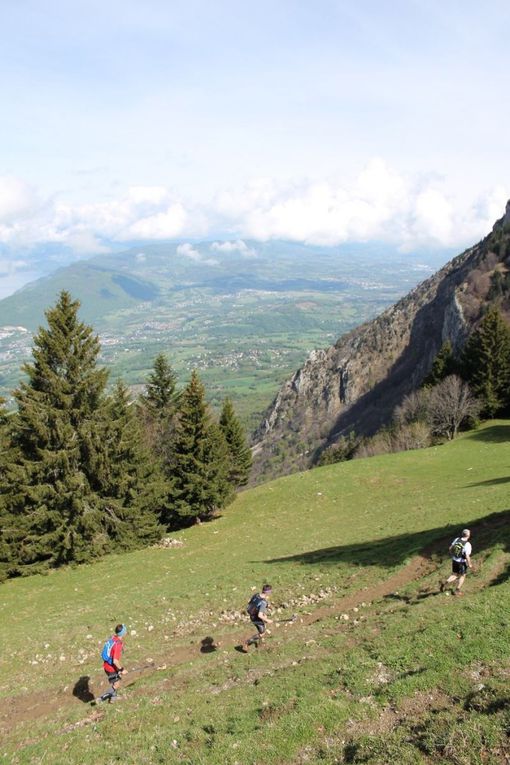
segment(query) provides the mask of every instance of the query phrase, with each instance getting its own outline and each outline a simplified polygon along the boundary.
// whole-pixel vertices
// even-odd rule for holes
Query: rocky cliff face
[[[504,217],[496,223],[491,234],[478,244],[464,252],[374,320],[341,337],[333,347],[312,352],[303,366],[283,385],[253,437],[256,471],[266,474],[281,474],[311,466],[324,448],[333,444],[342,435],[354,430],[359,434],[371,434],[390,420],[394,408],[404,396],[419,386],[443,343],[449,339],[455,351],[460,351],[469,334],[478,321],[494,290],[495,274],[505,275],[510,267],[510,201]],[[510,298],[500,292],[496,295],[505,311],[510,308]]]

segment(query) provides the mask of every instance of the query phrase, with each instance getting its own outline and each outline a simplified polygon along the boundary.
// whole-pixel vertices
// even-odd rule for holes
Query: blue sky
[[[251,3],[159,0],[129,1],[0,0],[0,84],[3,106],[0,124],[0,243],[9,254],[10,270],[26,266],[31,248],[43,242],[65,244],[81,255],[102,251],[108,243],[141,239],[214,237],[219,232],[238,237],[280,237],[313,242],[384,239],[404,249],[427,246],[463,246],[481,237],[503,209],[510,192],[509,53],[510,3],[497,0],[377,0],[307,0]]]

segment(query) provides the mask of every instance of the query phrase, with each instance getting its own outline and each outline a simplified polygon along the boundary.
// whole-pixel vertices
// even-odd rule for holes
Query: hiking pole
[[[287,618],[279,619],[274,620],[274,623],[278,624],[287,623],[292,623],[296,621],[298,617],[297,614],[293,614],[292,616]]]
[[[158,669],[153,661],[152,663],[148,663],[139,667],[136,667],[128,670],[128,674],[132,674],[133,673],[142,671],[146,669]]]

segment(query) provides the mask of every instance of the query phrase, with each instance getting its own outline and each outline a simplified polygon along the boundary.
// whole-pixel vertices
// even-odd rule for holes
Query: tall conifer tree
[[[182,394],[175,443],[175,450],[173,470],[174,485],[173,500],[173,511],[177,516],[167,518],[168,523],[191,522],[195,519],[207,519],[224,506],[230,497],[230,492],[227,477],[228,469],[227,450],[223,435],[217,425],[213,425],[205,400],[205,390],[195,370],[188,385]]]
[[[141,425],[136,415],[135,407],[131,405],[128,390],[122,381],[118,381],[111,396],[106,400],[102,427],[96,430],[97,443],[89,450],[93,460],[91,482],[93,489],[101,496],[110,537],[115,540],[116,548],[131,549],[156,540],[161,534],[162,529],[158,522],[160,507],[167,491],[164,480],[158,470],[158,465],[153,463],[141,435]]]
[[[172,461],[179,396],[177,388],[177,377],[164,354],[159,354],[154,361],[154,366],[147,383],[145,392],[140,398],[140,416],[143,423],[146,440],[150,449],[160,461],[168,478],[169,476],[169,466]]]
[[[8,513],[6,501],[7,475],[10,460],[15,461],[15,457],[10,448],[10,442],[8,428],[8,419],[4,399],[0,397],[0,581],[6,578],[9,572],[10,567],[16,564],[16,551],[13,545],[10,544],[10,538],[12,533],[11,524],[11,520]]]
[[[18,547],[20,564],[24,567],[54,566],[73,561],[86,561],[110,549],[102,502],[90,486],[91,464],[86,443],[98,425],[98,414],[108,373],[96,367],[100,343],[91,328],[80,322],[77,315],[79,303],[63,290],[54,308],[46,312],[48,327],[40,329],[34,339],[33,362],[25,364],[23,368],[28,378],[14,393],[19,409],[12,421],[12,445],[17,451],[17,465],[10,464],[8,479],[8,509],[17,531],[12,543]]]
[[[441,347],[433,363],[430,371],[423,382],[423,386],[435,386],[450,375],[457,373],[458,364],[455,359],[450,341],[446,341]]]
[[[153,370],[149,376],[146,386],[146,390],[142,397],[142,402],[147,410],[153,417],[158,419],[166,417],[174,413],[177,407],[179,399],[179,395],[177,389],[177,376],[169,363],[165,354],[161,353],[154,359]]]
[[[484,415],[491,417],[509,406],[510,402],[510,329],[496,306],[491,306],[479,326],[471,335],[465,347],[462,355],[463,375],[469,383],[471,390],[482,402]]]
[[[223,432],[228,447],[229,459],[229,465],[228,478],[231,484],[235,487],[243,486],[247,483],[252,464],[252,458],[251,451],[247,443],[245,432],[235,413],[231,400],[227,398],[224,402],[219,422],[220,427]]]

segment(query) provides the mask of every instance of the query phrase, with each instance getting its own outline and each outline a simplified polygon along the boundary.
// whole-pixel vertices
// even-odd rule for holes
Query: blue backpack
[[[101,656],[102,660],[112,665],[113,667],[113,662],[111,656],[113,648],[115,644],[115,639],[114,641],[113,637],[107,640],[104,645],[102,651]]]

